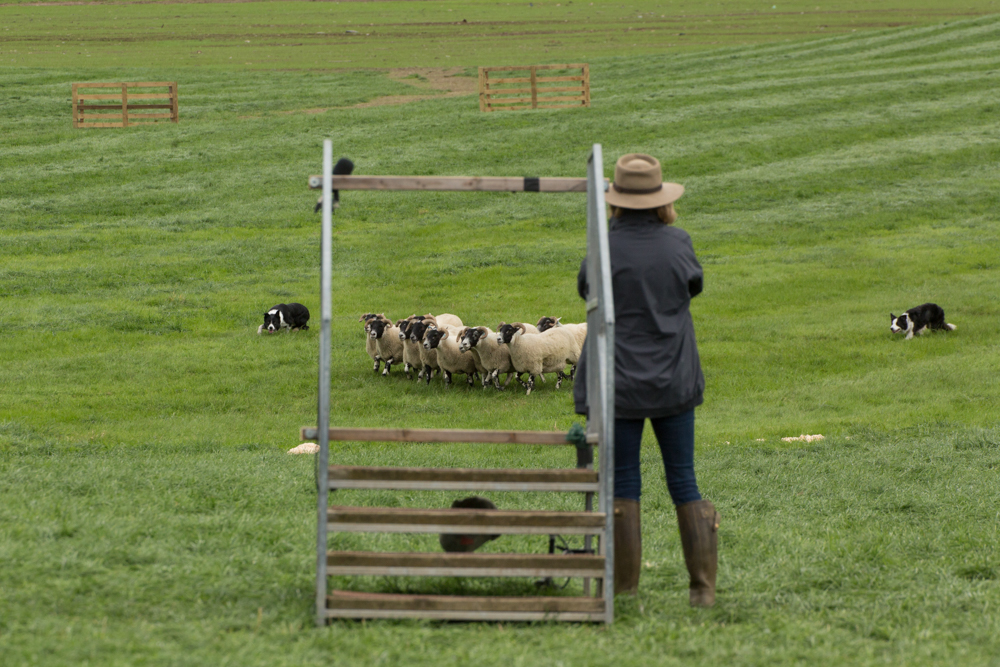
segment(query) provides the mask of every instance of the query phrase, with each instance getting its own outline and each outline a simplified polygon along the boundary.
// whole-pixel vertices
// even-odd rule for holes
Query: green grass
[[[0,66],[60,67],[71,61],[82,67],[100,64],[118,67],[198,67],[266,69],[508,65],[582,60],[631,53],[675,53],[724,46],[789,41],[882,28],[922,25],[1000,12],[999,0],[966,0],[945,3],[938,0],[825,0],[752,0],[705,2],[698,0],[613,0],[470,2],[460,0],[345,2],[156,3],[122,2],[91,3],[84,11],[78,4],[15,2],[0,3]]]
[[[1,68],[0,323],[0,655],[10,664],[570,664],[996,664],[1000,648],[997,530],[998,409],[997,196],[1000,18],[986,17],[926,26],[691,53],[592,58],[592,109],[481,115],[473,96],[439,97],[401,105],[355,107],[388,96],[426,94],[426,90],[378,71],[267,72],[202,68],[118,68],[109,55],[90,69],[65,62]],[[312,629],[314,522],[312,461],[283,454],[315,414],[317,330],[273,338],[254,335],[264,309],[279,301],[302,301],[318,315],[318,220],[305,177],[320,170],[321,140],[329,136],[361,173],[582,176],[591,143],[602,143],[609,175],[615,156],[638,149],[662,158],[666,175],[688,187],[677,208],[706,269],[706,291],[692,306],[708,387],[698,418],[698,481],[723,512],[719,605],[711,611],[689,610],[676,530],[652,444],[644,451],[644,572],[640,599],[620,601],[614,627],[381,622]],[[573,280],[584,250],[582,197],[547,195],[346,192],[335,219],[334,422],[343,425],[565,429],[574,421],[569,393],[549,383],[531,395],[419,385],[372,375],[357,317],[362,312],[456,312],[470,325],[559,314],[568,321],[584,318]],[[181,124],[87,132],[71,128],[68,91],[75,80],[180,80]],[[571,454],[503,448],[341,445],[332,454],[336,461],[409,465],[565,465]],[[888,314],[929,300],[942,304],[958,331],[905,341],[888,333]],[[336,583],[379,590],[534,591],[530,583],[376,579]],[[342,503],[446,505],[451,494],[344,493]],[[434,549],[427,538],[336,536],[335,546]],[[498,495],[502,507],[576,507],[577,497]],[[544,548],[543,540],[503,538],[488,549]],[[822,444],[788,445],[778,437],[824,432]],[[6,5],[0,12],[78,9]]]

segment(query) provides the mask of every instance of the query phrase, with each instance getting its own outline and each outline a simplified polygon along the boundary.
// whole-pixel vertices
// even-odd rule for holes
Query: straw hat
[[[614,180],[605,195],[606,202],[612,206],[640,210],[657,208],[672,203],[681,197],[684,192],[684,186],[675,183],[663,182],[660,162],[654,157],[643,154],[626,154],[619,158],[615,166]]]

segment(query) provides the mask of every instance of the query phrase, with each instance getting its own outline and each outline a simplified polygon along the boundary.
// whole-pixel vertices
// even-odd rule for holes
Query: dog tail
[[[953,331],[957,329],[956,325],[954,325],[949,323],[945,323],[945,328],[950,331]]]

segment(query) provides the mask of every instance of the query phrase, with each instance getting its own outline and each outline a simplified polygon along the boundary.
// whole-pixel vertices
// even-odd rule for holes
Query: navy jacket
[[[672,416],[692,409],[703,402],[704,382],[689,308],[691,299],[702,291],[703,275],[689,235],[681,229],[663,224],[653,211],[626,211],[622,216],[609,220],[609,242],[615,312],[615,417],[625,419],[640,419]],[[587,414],[586,351],[579,360],[574,387],[575,410],[579,414]],[[583,299],[587,298],[586,258],[578,275],[578,291]]]

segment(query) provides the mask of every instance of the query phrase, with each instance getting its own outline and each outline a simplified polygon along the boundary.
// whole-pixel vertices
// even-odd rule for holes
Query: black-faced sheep
[[[515,374],[508,348],[497,341],[495,333],[487,327],[465,327],[458,333],[459,349],[463,352],[469,352],[475,356],[484,370],[483,381],[483,387],[491,380],[495,387],[499,390],[507,387]],[[498,377],[502,373],[508,374],[502,388],[499,382]]]
[[[423,341],[426,333],[431,327],[430,322],[426,319],[423,320],[413,321],[408,328],[410,340],[418,344],[422,370],[424,380],[428,385],[434,372],[440,369],[437,358],[437,349],[426,349],[423,345]]]
[[[539,332],[543,332],[554,327],[563,327],[570,331],[573,335],[577,343],[576,357],[572,362],[572,368],[570,376],[574,378],[579,355],[584,346],[587,334],[587,323],[562,323],[561,318],[543,317],[538,320],[537,327]]]
[[[374,313],[365,313],[359,318],[359,322],[363,322],[366,342],[366,353],[370,356],[374,363],[373,372],[378,372],[380,367],[381,359],[378,353],[377,348],[376,341],[370,337],[370,331],[369,322],[379,316]]]
[[[426,350],[437,350],[437,361],[444,377],[445,384],[449,386],[453,374],[462,373],[467,375],[468,384],[472,385],[477,374],[483,372],[483,368],[472,354],[461,352],[456,334],[461,330],[457,327],[449,327],[444,329],[430,328],[425,332],[423,345]]]
[[[385,376],[389,375],[392,364],[403,362],[404,349],[403,344],[399,337],[399,328],[386,319],[374,318],[368,323],[369,337],[375,340],[378,354],[386,365],[381,375]]]
[[[417,379],[423,378],[423,365],[420,356],[421,343],[410,340],[409,333],[410,326],[416,321],[421,321],[423,316],[414,315],[409,318],[398,320],[396,325],[399,329],[399,337],[403,344],[403,349],[404,371],[408,379],[412,379],[411,371],[412,367],[418,369]]]
[[[557,389],[561,387],[561,381],[567,377],[563,372],[575,353],[578,357],[576,341],[572,334],[563,327],[554,327],[543,333],[534,334],[526,333],[527,327],[522,322],[502,325],[497,335],[498,342],[507,345],[511,356],[511,360],[516,372],[528,374],[527,395],[534,389],[534,379],[538,376],[545,383],[544,373],[556,372],[557,376]]]

